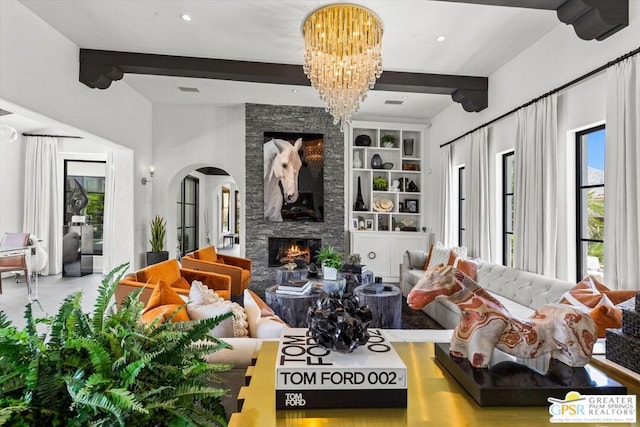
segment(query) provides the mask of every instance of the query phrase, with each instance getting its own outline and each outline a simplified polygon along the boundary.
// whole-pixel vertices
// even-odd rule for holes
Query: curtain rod
[[[40,134],[36,134],[24,133],[21,135],[25,136],[38,137],[42,137],[61,138],[80,139],[84,139],[82,137],[78,136],[70,136],[58,135]]]
[[[525,103],[469,131],[439,146],[441,148],[451,144],[468,135],[486,126],[488,126],[542,99],[555,93],[559,92],[608,68],[630,57],[640,53],[640,47],[632,51],[589,72],[544,94]]]

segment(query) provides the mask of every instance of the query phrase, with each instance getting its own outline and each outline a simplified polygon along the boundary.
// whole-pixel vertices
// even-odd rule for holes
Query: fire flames
[[[303,258],[308,264],[311,261],[309,249],[303,248],[296,244],[293,244],[286,248],[281,248],[278,258],[281,264],[285,264],[295,262],[296,259]]]

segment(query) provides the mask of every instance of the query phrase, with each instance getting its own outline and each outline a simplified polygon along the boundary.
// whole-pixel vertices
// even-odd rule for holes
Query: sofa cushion
[[[494,294],[500,295],[532,309],[536,309],[545,304],[559,302],[563,294],[575,285],[569,282],[516,269],[480,260],[478,262],[477,283]]]
[[[244,307],[247,318],[250,336],[254,338],[279,338],[282,330],[289,326],[277,316],[260,297],[250,290],[244,289]]]
[[[184,306],[184,301],[176,291],[168,284],[161,279],[156,285],[142,314],[142,320],[148,323],[154,321],[156,317],[161,317],[161,321],[165,321],[178,307],[183,306],[176,314],[171,321],[189,321],[190,318]]]

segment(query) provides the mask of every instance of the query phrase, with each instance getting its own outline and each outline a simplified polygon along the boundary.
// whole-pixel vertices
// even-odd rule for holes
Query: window
[[[461,166],[458,170],[458,246],[464,246],[466,238],[465,219],[465,200],[466,192],[464,182],[465,171],[465,167]]]
[[[502,211],[503,249],[502,262],[504,266],[513,267],[514,220],[514,187],[515,175],[514,170],[515,158],[515,154],[513,151],[502,155]]]
[[[576,133],[576,168],[577,222],[577,279],[579,280],[589,274],[602,275],[604,268],[603,262],[604,248],[604,215],[605,187],[604,176],[605,154],[605,126],[602,125]]]
[[[199,230],[198,226],[199,204],[198,195],[199,197],[199,179],[187,175],[182,182],[178,196],[177,205],[178,210],[177,214],[178,224],[177,228],[178,250],[181,255],[194,251],[198,248],[198,236]]]
[[[72,224],[74,216],[85,216],[86,224],[92,225],[93,241],[93,255],[103,255],[103,233],[106,172],[106,162],[102,161],[68,160],[64,160],[65,192],[64,219],[65,224]],[[82,250],[87,254],[87,249]]]
[[[221,213],[222,221],[222,233],[230,233],[230,190],[227,188],[222,188],[222,209]]]

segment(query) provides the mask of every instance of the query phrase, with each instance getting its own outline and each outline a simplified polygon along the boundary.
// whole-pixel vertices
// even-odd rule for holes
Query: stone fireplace
[[[321,239],[293,238],[268,238],[269,263],[268,267],[279,267],[285,264],[294,262],[298,259],[303,259],[308,264],[315,260],[316,254],[321,247]]]
[[[270,266],[269,238],[274,238],[317,239],[321,240],[320,246],[332,245],[337,251],[344,252],[345,243],[344,230],[345,219],[344,176],[344,136],[338,126],[334,125],[332,116],[321,108],[272,105],[245,104],[246,128],[246,199],[245,203],[246,235],[246,256],[253,261],[252,281],[263,282],[275,281],[277,265]],[[288,132],[322,134],[324,141],[323,173],[324,177],[324,222],[304,222],[300,221],[280,222],[264,221],[264,166],[263,149],[265,132]]]

